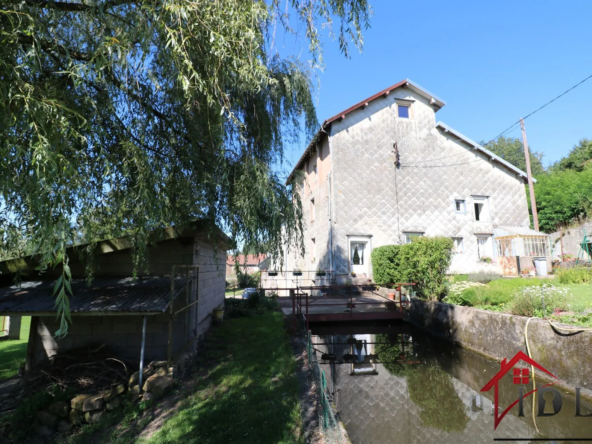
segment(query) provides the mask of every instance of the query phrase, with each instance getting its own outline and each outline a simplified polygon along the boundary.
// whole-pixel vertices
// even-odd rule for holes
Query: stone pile
[[[38,412],[34,425],[35,431],[41,435],[48,436],[56,432],[67,432],[74,426],[86,423],[92,424],[99,422],[105,411],[115,410],[126,402],[133,402],[141,399],[145,401],[155,401],[161,398],[173,387],[178,371],[176,366],[167,368],[167,361],[153,361],[143,371],[143,385],[141,393],[139,383],[139,371],[130,376],[127,386],[123,384],[119,384],[95,394],[80,394],[71,399],[69,403],[64,401],[56,402],[50,405],[45,409]]]

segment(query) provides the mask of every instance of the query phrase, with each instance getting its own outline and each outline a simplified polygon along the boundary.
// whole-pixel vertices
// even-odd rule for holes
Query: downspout
[[[333,186],[334,164],[334,155],[332,143],[332,129],[333,128],[329,127],[328,136],[327,135],[329,151],[331,162],[331,171],[328,177],[328,183],[329,191],[328,195],[329,199],[329,227],[330,265],[330,269],[332,273],[332,277],[335,284],[336,275],[334,266],[333,255],[333,217],[334,213],[333,208]]]

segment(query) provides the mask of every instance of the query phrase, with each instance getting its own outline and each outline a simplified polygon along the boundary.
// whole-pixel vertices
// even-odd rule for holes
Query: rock
[[[70,410],[70,407],[68,403],[64,401],[60,401],[52,404],[48,407],[49,412],[62,418],[67,418]]]
[[[168,374],[168,373],[167,369],[163,367],[158,367],[160,368],[157,368],[154,374],[158,376],[167,376]]]
[[[122,384],[120,384],[115,387],[111,388],[111,389],[104,392],[103,396],[104,402],[108,402],[125,392],[125,386]]]
[[[79,425],[83,423],[84,421],[84,413],[81,411],[75,409],[71,409],[69,414],[69,418],[70,422],[74,425]]]
[[[161,398],[165,393],[173,387],[174,383],[173,379],[167,376],[163,376],[153,375],[147,379],[144,385],[143,390],[151,393],[157,398]]]
[[[130,377],[129,381],[128,386],[131,386],[139,383],[139,371],[135,371]],[[153,369],[149,366],[143,370],[143,381],[145,381],[152,375],[153,371]]]
[[[139,395],[140,393],[140,388],[138,384],[134,384],[136,385],[130,386],[129,391],[130,394],[135,395]]]
[[[56,415],[48,411],[42,410],[37,413],[37,418],[39,422],[48,427],[52,429],[55,429],[57,425],[60,420],[59,416]]]
[[[49,436],[53,434],[53,430],[40,422],[36,420],[33,425],[34,430],[38,435],[45,436]]]
[[[168,362],[166,361],[154,361],[149,364],[152,368],[162,368],[162,367],[166,368],[168,364]]]
[[[147,401],[146,402],[154,400],[155,398],[153,394],[149,392],[144,392],[143,397],[143,401]]]
[[[88,423],[93,424],[99,422],[104,412],[103,410],[96,410],[94,411],[90,411],[85,413],[85,419]]]
[[[83,407],[84,401],[88,398],[92,397],[94,395],[86,394],[82,394],[77,396],[71,400],[71,408],[76,410],[83,411]]]
[[[115,409],[121,405],[121,398],[117,397],[119,398],[115,398],[105,404],[106,409],[110,411]]]
[[[177,366],[173,366],[168,368],[168,375],[174,379],[178,378],[179,374],[179,367]]]
[[[65,432],[69,431],[72,427],[72,425],[68,420],[64,419],[62,419],[58,424],[57,428],[58,432]]]
[[[102,396],[99,395],[95,396],[89,397],[84,400],[83,405],[82,411],[85,412],[90,412],[90,411],[102,409],[104,405],[104,400]]]

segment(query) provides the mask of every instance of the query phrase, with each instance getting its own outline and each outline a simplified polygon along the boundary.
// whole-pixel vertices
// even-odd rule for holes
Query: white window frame
[[[346,235],[347,239],[348,259],[348,264],[350,272],[353,271],[352,267],[351,260],[353,253],[351,247],[352,243],[366,243],[365,261],[366,261],[368,272],[369,277],[372,276],[372,262],[371,258],[372,248],[372,235]]]
[[[466,206],[466,200],[464,199],[455,199],[454,202],[454,210],[456,214],[465,214],[467,213]],[[459,203],[461,204],[461,208],[459,211],[457,208],[457,203]]]
[[[453,243],[454,241],[453,249],[453,253],[456,254],[463,254],[465,253],[464,244],[464,238],[460,237],[452,237]],[[458,243],[460,247],[460,252],[459,250],[458,252],[459,248],[457,248],[457,243]]]
[[[473,214],[475,222],[491,222],[492,218],[491,215],[491,210],[490,201],[488,196],[472,196],[473,206]],[[477,215],[475,211],[475,205],[482,204],[483,206],[479,219],[477,219]]]
[[[425,232],[403,232],[404,236],[405,244],[409,244],[414,237],[421,237],[425,235]]]
[[[414,116],[413,111],[413,101],[411,100],[400,99],[396,99],[397,114],[397,118],[408,120],[412,120]],[[400,106],[408,108],[408,117],[400,117],[399,110]]]
[[[481,260],[482,257],[480,252],[479,245],[479,240],[482,239],[487,239],[488,241],[487,243],[490,250],[489,255],[484,255],[485,257],[489,257],[493,260],[495,258],[495,254],[493,242],[493,235],[485,234],[477,234],[475,236],[477,240],[477,252],[478,260]]]
[[[311,251],[310,258],[312,263],[314,263],[316,260],[316,255],[317,249],[316,242],[316,238],[311,238]]]
[[[313,222],[315,221],[316,217],[316,208],[315,199],[313,198],[311,199],[310,200],[310,221]]]

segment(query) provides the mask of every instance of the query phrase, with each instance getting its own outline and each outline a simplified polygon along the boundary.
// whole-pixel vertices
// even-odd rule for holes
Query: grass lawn
[[[237,298],[241,298],[242,296],[243,289],[236,288],[238,289],[235,290],[231,289],[227,289],[225,293],[225,297],[233,297],[235,294]]]
[[[466,288],[455,295],[451,294],[443,301],[446,302],[494,311],[512,313],[516,302],[516,294],[526,287],[539,287],[543,285],[551,285],[560,289],[568,289],[565,299],[564,313],[556,316],[553,312],[553,307],[547,305],[546,314],[556,320],[571,324],[578,325],[592,326],[592,284],[560,284],[558,279],[549,279],[531,278],[525,279],[517,278],[515,279],[497,279],[483,285]],[[454,279],[451,285],[451,290],[456,286],[470,285],[460,279]]]
[[[260,315],[226,320],[223,325],[213,331],[206,344],[207,358],[218,363],[206,373],[200,376],[194,392],[189,394],[176,413],[149,439],[139,440],[143,444],[186,443],[251,443],[256,444],[301,442],[300,433],[301,425],[298,395],[298,382],[295,376],[295,363],[283,325],[282,315],[274,311]]]
[[[19,365],[25,361],[31,318],[29,317],[22,317],[20,339],[18,340],[4,340],[0,341],[0,381],[5,380],[17,374]]]

